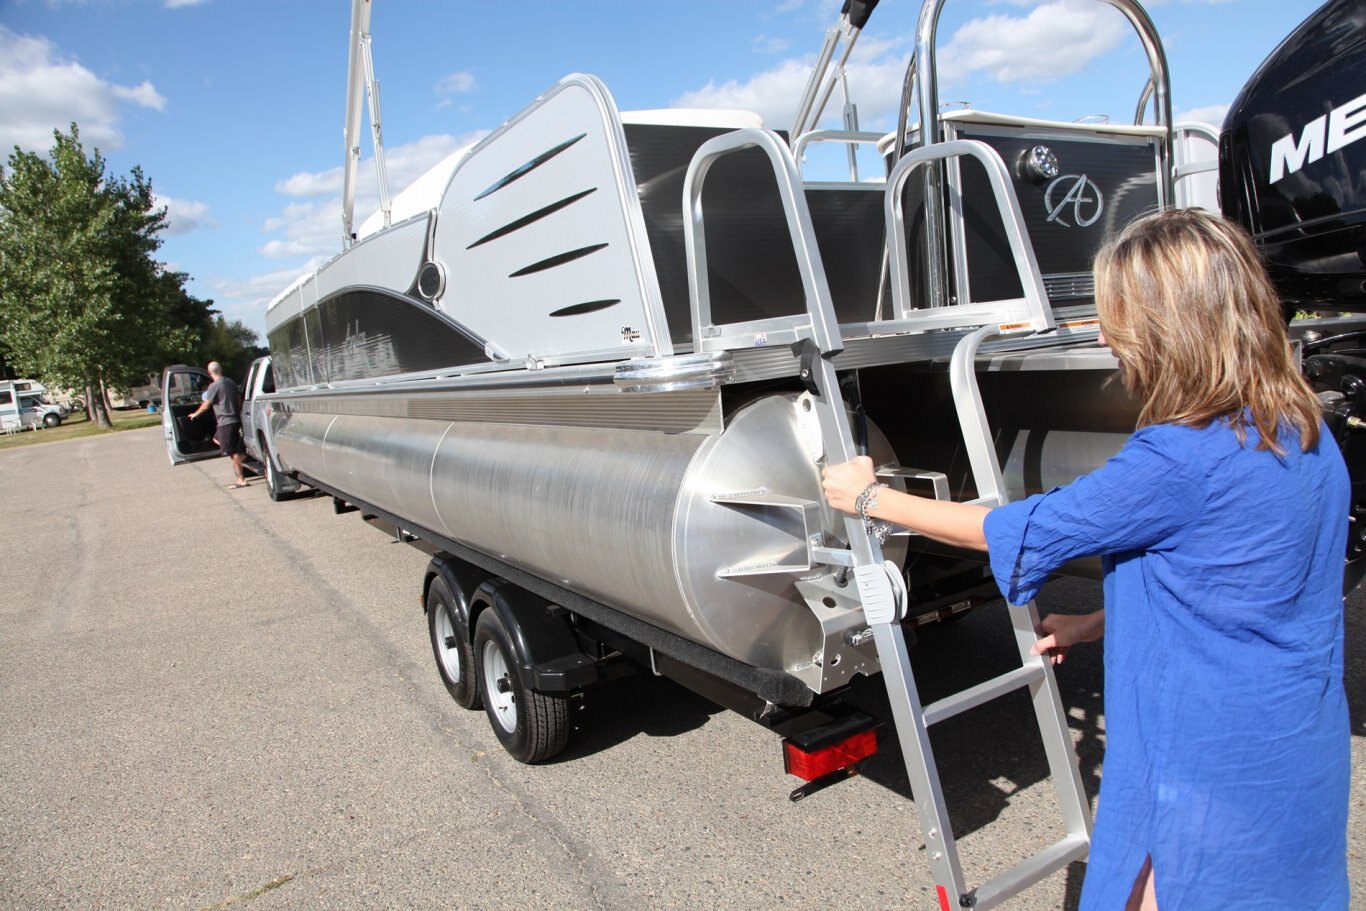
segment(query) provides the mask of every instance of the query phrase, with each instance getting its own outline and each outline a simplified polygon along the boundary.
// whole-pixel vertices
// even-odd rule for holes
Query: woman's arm
[[[982,523],[989,510],[981,506],[923,498],[890,489],[880,489],[876,496],[876,505],[867,509],[868,516],[910,529],[942,543],[982,551],[988,549]],[[847,513],[857,515],[857,499],[870,485],[877,483],[873,461],[864,455],[850,462],[825,468],[823,472],[823,486],[826,497],[832,507]]]

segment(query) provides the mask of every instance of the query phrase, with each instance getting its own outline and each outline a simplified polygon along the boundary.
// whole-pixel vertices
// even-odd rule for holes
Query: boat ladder
[[[900,621],[905,615],[905,589],[900,575],[890,563],[881,574],[872,571],[882,567],[856,568],[856,577],[875,640],[896,729],[917,810],[941,911],[963,908],[985,911],[1089,853],[1091,817],[1071,735],[1050,660],[1030,653],[1037,639],[1038,614],[1034,602],[1006,605],[1020,660],[1019,666],[986,681],[926,705],[922,704],[910,667],[907,641]],[[964,877],[929,735],[930,726],[1020,689],[1027,689],[1065,826],[1065,837],[974,888]],[[990,325],[963,338],[956,347],[950,369],[954,397],[978,493],[974,503],[991,506],[1007,502],[1002,476],[976,382],[974,363],[979,344],[1000,331]],[[881,474],[906,476],[907,469],[891,469]],[[936,496],[946,493],[947,485],[936,483]]]
[[[908,593],[899,567],[882,559],[881,546],[856,516],[844,519],[848,551],[823,549],[826,561],[852,568],[867,622],[876,645],[895,726],[917,809],[941,911],[990,908],[1089,853],[1091,821],[1074,748],[1050,661],[1032,654],[1038,618],[1034,603],[1007,606],[1021,662],[1016,669],[925,706],[922,702],[911,671],[908,644],[901,621],[906,617]],[[976,378],[975,361],[979,346],[991,337],[1053,330],[1053,318],[1005,164],[994,150],[979,142],[955,141],[923,147],[904,156],[888,176],[885,200],[887,250],[895,313],[877,324],[879,333],[920,333],[925,338],[952,332],[957,339],[950,367],[953,395],[978,494],[974,502],[989,506],[1005,504],[1007,496]],[[800,362],[800,377],[812,393],[827,465],[854,459],[857,451],[833,360],[844,347],[797,167],[785,143],[769,130],[743,129],[714,138],[700,147],[689,168],[683,193],[688,217],[685,235],[695,340],[699,354],[747,342],[789,343]],[[1055,843],[975,888],[965,880],[929,736],[932,725],[1019,689],[1028,689],[1067,833]],[[806,312],[756,323],[719,327],[712,325],[701,189],[708,171],[720,156],[755,148],[769,156],[806,295]],[[980,160],[992,185],[1023,289],[1020,299],[982,303],[967,302],[917,309],[911,299],[905,225],[900,201],[906,181],[920,168],[964,154]],[[884,475],[932,477],[935,473],[890,468]],[[937,495],[948,497],[948,484],[935,483]]]

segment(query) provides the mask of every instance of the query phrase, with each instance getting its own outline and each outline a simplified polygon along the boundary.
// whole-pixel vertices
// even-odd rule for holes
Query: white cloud
[[[115,86],[110,86],[110,90],[117,100],[130,102],[162,112],[165,111],[166,101],[150,82],[145,81],[135,87]]]
[[[473,91],[477,85],[474,75],[468,71],[458,71],[443,77],[435,84],[434,90],[439,95],[461,94]]]
[[[1124,19],[1106,5],[1080,0],[1053,0],[1019,15],[997,14],[972,20],[959,28],[937,53],[942,91],[975,76],[1005,83],[1047,83],[1075,73],[1120,44],[1127,33]],[[675,98],[671,104],[678,107],[737,108],[758,112],[769,127],[789,127],[815,58],[789,58],[743,81],[713,82]],[[865,36],[856,46],[847,68],[851,95],[858,106],[861,121],[867,129],[889,128],[895,117],[909,53],[906,41],[873,40]],[[838,110],[838,100],[833,101],[824,125],[833,125],[831,114]],[[1018,0],[1001,0],[1010,5],[1024,5]]]
[[[743,83],[733,80],[720,85],[710,82],[702,88],[682,94],[671,102],[672,106],[687,108],[720,108],[750,110],[759,113],[768,127],[786,128],[792,120],[800,93],[810,75],[811,65],[798,60],[788,59],[773,68],[760,73]]]
[[[5,112],[0,121],[0,150],[17,145],[27,150],[46,151],[51,147],[53,129],[66,130],[71,122],[77,122],[86,147],[119,148],[124,138],[118,126],[122,105],[130,104],[158,111],[166,110],[166,100],[149,81],[133,86],[119,85],[103,80],[76,61],[64,58],[53,43],[42,37],[20,35],[0,25],[0,110]]]
[[[277,183],[276,191],[295,200],[288,203],[280,214],[267,220],[263,227],[263,233],[280,235],[268,240],[260,249],[260,254],[274,259],[335,253],[341,250],[342,227],[341,216],[342,167],[316,172],[301,172]],[[457,149],[479,138],[480,133],[461,136],[441,134],[427,136],[408,144],[384,149],[391,198]],[[378,180],[375,174],[373,157],[361,160],[358,168],[354,224],[359,225],[367,215],[379,208]]]
[[[758,34],[752,41],[751,48],[755,53],[764,54],[773,54],[780,53],[788,49],[791,42],[787,39]]]
[[[713,83],[675,98],[671,103],[676,107],[743,109],[759,113],[769,128],[785,129],[790,126],[799,100],[814,67],[814,56],[800,59],[789,58],[743,82],[733,80],[720,85]],[[858,106],[861,121],[868,126],[895,113],[909,53],[901,42],[871,39],[864,37],[855,48],[846,70],[851,94]],[[837,94],[827,109],[827,124],[833,125],[832,117],[837,119],[841,103]]]
[[[166,9],[175,9],[186,8],[201,5],[208,2],[208,0],[165,0],[164,5]]]
[[[208,283],[215,293],[215,305],[226,314],[233,312],[229,318],[240,319],[250,325],[254,322],[252,316],[260,318],[271,300],[301,275],[313,271],[324,263],[329,257],[321,254],[302,264],[254,276],[244,281],[225,278],[210,279]]]
[[[289,204],[279,216],[267,220],[263,228],[264,233],[281,235],[265,242],[258,251],[267,258],[279,259],[340,252],[342,236],[341,205],[339,196],[323,200]]]
[[[1196,121],[1210,124],[1217,128],[1221,128],[1230,107],[1230,104],[1217,104],[1197,108],[1178,113],[1173,116],[1173,122]]]
[[[316,172],[301,172],[277,183],[275,191],[292,198],[277,215],[266,220],[261,231],[269,237],[257,251],[268,259],[281,260],[297,259],[303,262],[241,280],[223,278],[211,279],[209,283],[219,297],[222,310],[249,323],[263,315],[266,304],[301,274],[315,269],[342,250],[341,190],[342,168],[334,168]],[[456,150],[480,138],[482,133],[460,136],[434,135],[385,150],[391,196],[396,194]],[[354,225],[358,225],[379,206],[378,184],[372,157],[359,162]]]
[[[391,193],[408,185],[451,152],[477,138],[473,133],[458,138],[445,133],[423,137],[411,143],[384,149]],[[343,181],[343,168],[339,166],[322,171],[297,173],[275,184],[275,190],[283,195],[298,198],[305,198],[341,194]],[[360,162],[358,170],[358,212],[360,200],[368,188],[373,191],[376,206],[378,201],[378,190],[374,170],[373,158],[365,158]]]
[[[1121,16],[1104,4],[1057,0],[1034,8],[1025,16],[995,15],[970,21],[961,27],[937,53],[941,80],[948,84],[978,73],[1001,83],[1028,82],[1051,82],[1084,69],[1090,62],[1114,49],[1124,39],[1126,26]]]
[[[309,197],[341,192],[343,181],[343,167],[334,168],[319,172],[300,172],[276,183],[274,189],[284,195],[294,197]]]
[[[217,227],[217,221],[210,216],[208,204],[200,201],[184,200],[158,195],[154,195],[154,206],[166,208],[168,220],[165,232],[166,236],[178,236],[197,230]]]

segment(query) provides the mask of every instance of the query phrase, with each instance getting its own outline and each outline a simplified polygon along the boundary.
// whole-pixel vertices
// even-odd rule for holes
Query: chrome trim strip
[[[720,397],[716,389],[690,389],[626,395],[613,390],[543,390],[539,395],[503,390],[448,390],[420,392],[409,389],[384,392],[373,391],[347,395],[302,393],[275,400],[276,410],[286,414],[306,414],[363,416],[455,422],[581,427],[662,432],[670,434],[710,434],[722,430]]]
[[[628,362],[617,367],[614,382],[622,391],[634,393],[665,392],[698,389],[714,389],[734,378],[733,360],[726,351],[710,354],[693,355]]]

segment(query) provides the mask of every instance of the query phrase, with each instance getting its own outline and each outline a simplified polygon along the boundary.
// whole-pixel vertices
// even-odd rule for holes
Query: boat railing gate
[[[939,20],[946,0],[924,0],[917,26],[915,48],[907,64],[898,111],[898,126],[891,154],[895,160],[907,149],[912,133],[909,114],[913,104],[918,109],[920,120],[917,142],[921,148],[941,142],[941,130],[936,57],[936,43]],[[1137,105],[1134,124],[1142,124],[1148,103],[1152,101],[1156,123],[1167,131],[1158,151],[1158,189],[1160,202],[1167,206],[1173,198],[1173,167],[1174,145],[1169,66],[1159,34],[1149,15],[1137,0],[1099,0],[1116,8],[1134,28],[1149,64],[1149,75]],[[933,297],[947,294],[947,279],[945,220],[942,216],[942,175],[937,167],[924,171],[929,284]]]

